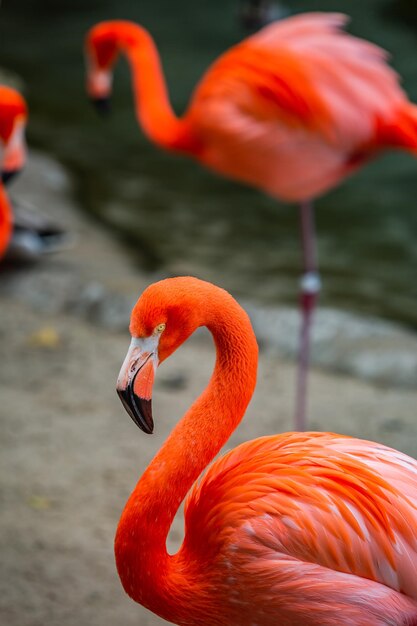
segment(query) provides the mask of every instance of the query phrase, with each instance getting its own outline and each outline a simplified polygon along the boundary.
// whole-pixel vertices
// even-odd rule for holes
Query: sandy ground
[[[99,285],[117,298],[136,298],[150,279],[135,269],[117,242],[75,211],[63,177],[53,163],[38,156],[15,188],[15,196],[31,200],[79,234],[77,247],[45,260],[35,269],[0,275],[6,287],[0,293],[1,396],[0,483],[0,624],[11,626],[74,626],[155,625],[163,622],[129,600],[120,586],[113,559],[113,538],[118,519],[131,488],[178,418],[208,381],[213,363],[213,349],[208,334],[197,334],[160,369],[154,392],[155,436],[149,437],[139,431],[124,411],[115,393],[115,381],[129,342],[127,331],[111,330],[111,324],[98,323],[91,300],[86,314],[85,298],[77,304],[73,293],[92,292]],[[417,392],[385,386],[376,387],[362,381],[314,370],[311,377],[311,429],[332,430],[381,441],[417,457]],[[295,365],[261,351],[258,388],[245,419],[229,443],[230,447],[249,438],[291,429]],[[170,546],[173,550],[181,539],[182,525],[178,518],[171,533]]]

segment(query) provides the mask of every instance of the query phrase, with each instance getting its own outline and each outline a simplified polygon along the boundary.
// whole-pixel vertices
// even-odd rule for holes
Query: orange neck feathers
[[[162,617],[179,623],[182,604],[178,597],[193,581],[192,565],[187,564],[186,572],[178,555],[169,556],[166,549],[166,538],[176,512],[194,482],[227,440],[242,418],[253,393],[256,381],[257,359],[257,343],[247,315],[228,293],[207,283],[191,278],[174,279],[185,287],[183,293],[189,293],[189,303],[182,299],[179,303],[195,317],[195,327],[205,325],[213,334],[217,355],[214,371],[208,386],[179,422],[138,483],[128,501],[119,523],[115,543],[116,562],[124,588],[131,597]]]
[[[161,65],[160,58],[153,39],[143,27],[127,21],[120,21],[101,22],[91,30],[87,40],[87,50],[94,49],[99,65],[109,68],[114,64],[118,53],[124,53],[131,67],[136,113],[139,122],[145,133],[152,141],[166,149],[178,151],[192,152],[196,150],[196,142],[193,138],[186,122],[176,117],[173,111],[169,100],[166,83]]]

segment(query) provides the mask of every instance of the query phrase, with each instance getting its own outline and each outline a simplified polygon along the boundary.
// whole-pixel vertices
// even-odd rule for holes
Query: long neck
[[[117,38],[120,50],[125,53],[131,66],[136,115],[143,130],[152,141],[165,148],[178,151],[193,152],[197,150],[197,144],[186,121],[178,118],[174,113],[169,100],[166,82],[164,77],[159,55],[153,40],[147,31],[138,25],[131,24],[127,27],[117,29]]]
[[[213,334],[217,352],[216,364],[208,387],[188,411],[173,431],[140,480],[127,503],[118,527],[115,544],[116,560],[119,574],[126,592],[137,601],[167,619],[172,618],[178,606],[178,598],[185,574],[178,571],[176,556],[167,555],[166,544],[167,534],[180,504],[197,478],[227,440],[242,418],[253,393],[256,381],[257,359],[257,345],[248,317],[229,296],[223,311],[220,307],[206,324]],[[192,572],[187,568],[187,580],[193,580]]]
[[[6,193],[3,185],[0,181],[0,259],[4,256],[9,242],[12,230],[12,214],[10,204]]]

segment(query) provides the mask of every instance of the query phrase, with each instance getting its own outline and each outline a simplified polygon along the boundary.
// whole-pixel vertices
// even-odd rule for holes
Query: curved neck
[[[205,323],[213,335],[217,353],[214,371],[208,387],[187,412],[175,428],[140,480],[128,501],[119,523],[115,544],[116,560],[119,574],[126,592],[134,599],[166,619],[171,619],[179,609],[178,597],[181,593],[181,587],[188,587],[194,576],[188,565],[186,574],[179,566],[176,556],[168,556],[166,549],[166,541],[168,532],[178,508],[193,484],[201,473],[227,440],[242,418],[253,393],[256,381],[257,361],[257,344],[249,319],[246,314],[229,295],[223,292],[227,301],[222,303],[216,311],[212,311]]]
[[[0,259],[4,256],[9,242],[12,230],[12,213],[9,201],[6,192],[2,183],[0,183]]]
[[[185,120],[180,119],[174,114],[169,99],[166,83],[161,65],[160,58],[154,42],[148,32],[139,25],[121,23],[120,29],[115,24],[115,29],[119,50],[125,53],[131,67],[136,115],[144,132],[151,140],[164,148],[179,151],[194,152],[196,148],[196,143]]]

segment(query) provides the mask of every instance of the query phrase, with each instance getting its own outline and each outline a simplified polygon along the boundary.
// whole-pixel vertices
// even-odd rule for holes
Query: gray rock
[[[326,308],[322,308],[317,311],[313,325],[312,340],[312,363],[335,372],[347,374],[369,380],[379,384],[409,388],[417,388],[417,335],[411,331],[393,323],[370,317],[362,317],[349,312]],[[243,303],[250,316],[258,339],[264,348],[288,358],[297,358],[299,335],[301,321],[299,311],[289,308],[259,307],[249,303]]]

